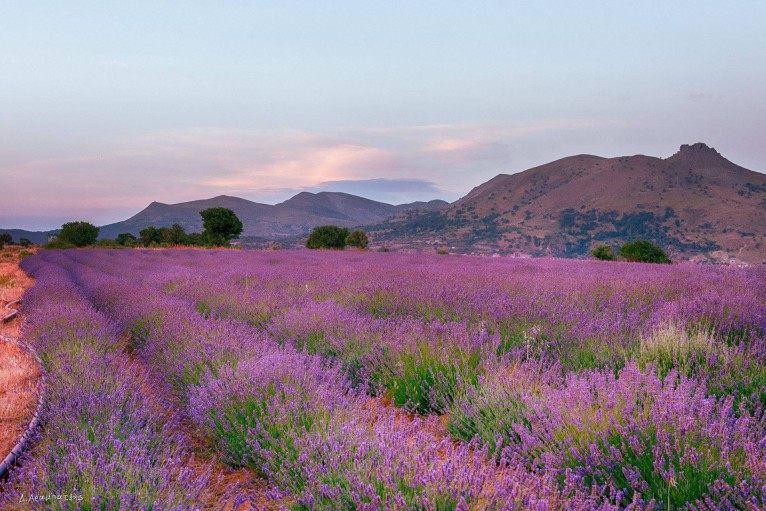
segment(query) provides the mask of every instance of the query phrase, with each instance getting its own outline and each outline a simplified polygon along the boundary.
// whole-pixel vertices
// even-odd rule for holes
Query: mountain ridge
[[[119,234],[129,232],[135,235],[148,226],[169,227],[178,222],[187,232],[199,232],[203,230],[200,211],[212,207],[225,207],[233,210],[244,224],[243,237],[249,237],[276,240],[306,235],[314,227],[327,224],[335,224],[345,227],[355,227],[380,221],[399,212],[410,209],[431,209],[447,205],[445,201],[437,200],[393,205],[341,192],[300,192],[286,201],[273,205],[264,204],[233,196],[225,195],[171,204],[153,201],[143,209],[125,220],[99,226],[99,239],[114,238]],[[30,231],[19,229],[0,229],[0,232],[9,232],[15,240],[24,237],[36,243],[46,243],[49,234],[54,234],[59,230],[41,231]]]
[[[617,245],[635,239],[649,239],[668,249],[676,258],[724,262],[733,258],[747,262],[766,262],[766,175],[746,169],[729,161],[714,149],[702,143],[684,145],[668,158],[639,155],[608,158],[584,154],[567,157],[513,174],[500,174],[473,189],[465,196],[440,210],[398,215],[387,221],[369,228],[374,239],[396,246],[417,247],[440,245],[459,252],[498,253],[516,253],[539,256],[585,257],[596,243]]]
[[[148,225],[159,227],[180,223],[189,233],[203,230],[199,211],[208,207],[230,207],[244,223],[243,239],[284,241],[294,245],[315,226],[329,224],[367,229],[373,243],[403,249],[428,249],[441,248],[460,253],[498,253],[540,256],[587,257],[595,244],[618,245],[636,239],[647,239],[665,248],[675,259],[717,262],[766,262],[766,175],[734,164],[710,146],[700,142],[681,145],[678,151],[665,158],[640,154],[609,158],[588,154],[569,156],[516,173],[502,173],[476,186],[456,202],[434,201],[392,205],[341,192],[302,192],[277,205],[266,205],[227,195],[174,204],[155,201],[128,219],[101,227],[101,238],[112,238],[123,232],[136,233]],[[48,233],[14,230],[15,237],[24,232],[44,238]]]

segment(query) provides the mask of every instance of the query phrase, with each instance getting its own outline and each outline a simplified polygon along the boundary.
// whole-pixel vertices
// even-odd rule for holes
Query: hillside
[[[682,145],[677,153],[665,159],[642,155],[613,158],[583,155],[569,157],[511,175],[502,174],[475,188],[463,198],[439,210],[401,214],[372,228],[376,241],[405,246],[426,244],[451,247],[458,251],[493,252],[517,252],[538,256],[546,255],[572,257],[584,256],[595,244],[606,243],[616,246],[632,239],[649,239],[665,247],[676,259],[761,261],[766,261],[766,175],[748,170],[729,161],[705,144]]]
[[[153,203],[129,219],[100,227],[100,238],[113,238],[120,233],[129,232],[137,235],[139,231],[150,225],[158,227],[167,226],[177,223],[185,228],[187,232],[202,232],[202,223],[199,212],[210,207],[225,207],[234,211],[242,222],[244,227],[243,236],[271,239],[305,235],[312,228],[320,225],[329,224],[351,227],[382,221],[396,213],[414,208],[436,208],[447,204],[442,201],[396,205],[392,205],[344,193],[332,192],[322,192],[316,193],[302,192],[284,202],[274,205],[262,204],[235,197],[224,196],[175,204]]]

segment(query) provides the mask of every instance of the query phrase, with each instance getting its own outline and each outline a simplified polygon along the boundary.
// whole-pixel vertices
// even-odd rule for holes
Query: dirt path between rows
[[[163,388],[162,380],[139,355],[132,352],[129,356],[131,364],[136,367],[135,374],[148,375],[141,380],[141,390],[149,405],[170,424],[178,424],[177,431],[183,438],[185,446],[193,456],[187,461],[187,465],[199,476],[208,475],[209,482],[200,504],[208,511],[268,511],[281,509],[289,501],[271,499],[266,495],[269,489],[268,482],[251,469],[230,467],[220,461],[210,445],[201,438],[193,424],[181,414],[174,410],[181,410],[181,404],[170,389]]]
[[[27,428],[36,408],[41,375],[39,366],[33,356],[13,342],[6,341],[2,338],[17,339],[22,318],[18,316],[7,322],[0,322],[0,462],[11,451]],[[0,250],[0,318],[5,317],[10,311],[4,306],[22,298],[23,294],[34,284],[34,280],[28,276],[18,267],[23,250],[19,247],[10,246]]]

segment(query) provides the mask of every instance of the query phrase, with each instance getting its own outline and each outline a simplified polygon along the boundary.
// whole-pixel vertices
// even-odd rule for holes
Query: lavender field
[[[4,505],[35,509],[142,510],[222,509],[210,490],[211,476],[193,460],[192,446],[200,446],[215,460],[259,475],[275,508],[302,510],[670,510],[758,510],[766,508],[766,269],[348,252],[283,251],[71,250],[43,252],[22,261],[37,283],[24,298],[24,338],[36,347],[50,376],[45,426],[31,456],[5,486]],[[18,503],[31,495],[66,495],[68,500]]]

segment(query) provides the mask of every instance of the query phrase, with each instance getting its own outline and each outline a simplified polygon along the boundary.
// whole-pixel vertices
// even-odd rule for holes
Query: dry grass
[[[20,435],[25,431],[34,412],[37,402],[37,386],[40,373],[36,362],[33,357],[14,344],[0,340],[0,458],[4,458],[17,442]]]

